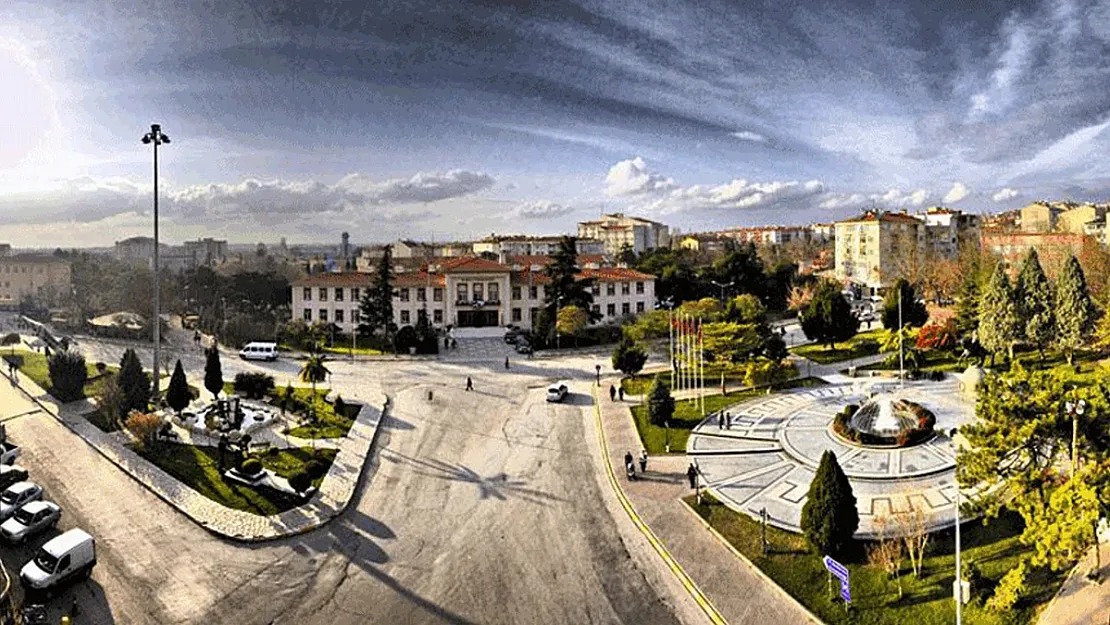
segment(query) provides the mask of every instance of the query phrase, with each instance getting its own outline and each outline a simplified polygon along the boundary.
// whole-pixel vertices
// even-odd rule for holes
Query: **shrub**
[[[409,324],[400,328],[397,333],[394,340],[395,346],[396,353],[407,353],[410,347],[417,347],[419,342],[415,328]]]
[[[296,492],[303,494],[312,486],[313,479],[306,471],[302,470],[295,473],[288,479],[289,484]]]
[[[312,460],[305,464],[305,470],[311,478],[313,480],[323,477],[327,472],[327,467],[321,462],[317,460]]]
[[[64,402],[77,400],[84,396],[84,386],[87,379],[87,371],[85,357],[77,352],[63,351],[58,351],[49,358],[48,369],[52,388],[51,393],[60,400]]]
[[[124,398],[121,407],[121,414],[129,414],[132,410],[145,412],[148,407],[151,391],[151,380],[144,372],[137,355],[133,349],[127,349],[123,355],[117,379]]]
[[[273,376],[259,372],[241,372],[236,374],[233,383],[234,390],[250,399],[261,399],[268,393],[274,389],[274,380]]]
[[[160,419],[156,416],[152,414],[143,412],[132,411],[129,415],[125,423],[125,427],[138,441],[140,445],[145,445],[154,441],[156,434],[161,426]]]
[[[260,474],[263,468],[261,462],[257,459],[253,458],[249,458],[240,463],[239,472],[248,476],[254,476]]]
[[[1018,566],[1008,571],[1001,579],[992,596],[986,603],[986,607],[993,612],[1005,612],[1010,610],[1024,592],[1026,579],[1026,567],[1025,562],[1020,562]]]
[[[94,365],[99,375],[104,375],[107,370],[107,364],[103,362],[98,362]]]

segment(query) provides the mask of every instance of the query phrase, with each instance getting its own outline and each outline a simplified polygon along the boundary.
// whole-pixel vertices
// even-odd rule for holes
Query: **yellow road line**
[[[619,501],[633,523],[637,527],[705,614],[714,625],[727,625],[727,622],[661,542],[639,516],[624,493],[620,486],[609,457],[607,442],[604,435],[596,384],[593,393],[597,434],[609,481]]]

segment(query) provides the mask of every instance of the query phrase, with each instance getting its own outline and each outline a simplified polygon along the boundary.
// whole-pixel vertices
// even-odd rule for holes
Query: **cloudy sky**
[[[334,240],[345,229],[360,243],[405,236],[444,239],[513,232],[571,232],[576,221],[623,208],[690,231],[740,225],[834,220],[869,206],[912,209],[939,204],[980,212],[1011,208],[1035,199],[1107,200],[1110,190],[1110,0],[795,3],[788,0],[445,2],[441,0],[313,1],[188,0],[159,6],[137,1],[9,0],[0,4],[0,239],[18,246],[99,245],[151,230],[151,149],[138,141],[152,122],[161,123],[173,142],[160,150],[162,232],[173,242],[205,234],[240,242]]]

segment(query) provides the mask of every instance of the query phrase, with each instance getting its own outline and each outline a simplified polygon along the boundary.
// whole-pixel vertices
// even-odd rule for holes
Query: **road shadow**
[[[528,502],[544,505],[550,502],[565,502],[563,498],[535,489],[527,488],[525,481],[500,473],[484,478],[465,465],[445,462],[433,459],[425,460],[407,456],[391,450],[388,457],[382,456],[388,460],[416,466],[416,474],[435,478],[472,484],[478,487],[479,499],[496,499],[504,502],[510,495]]]
[[[13,598],[17,599],[17,604],[40,604],[46,607],[48,623],[60,623],[63,616],[69,616],[72,623],[94,623],[98,625],[112,625],[117,622],[112,614],[106,594],[99,582],[91,579],[70,584],[46,594],[39,592],[32,594],[24,594],[18,580],[13,580]]]
[[[392,430],[403,431],[411,431],[416,429],[416,426],[410,422],[393,415],[392,411],[382,416],[380,427]]]

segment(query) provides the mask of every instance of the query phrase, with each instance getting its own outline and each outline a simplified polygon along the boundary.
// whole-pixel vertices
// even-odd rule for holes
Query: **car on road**
[[[530,354],[534,351],[531,345],[526,341],[521,340],[517,344],[515,350],[518,354]]]
[[[277,343],[271,342],[250,342],[241,349],[239,353],[240,358],[244,360],[255,360],[276,361],[278,357],[278,348]]]
[[[23,481],[15,483],[0,494],[0,521],[4,521],[12,517],[17,510],[27,503],[33,501],[41,499],[43,492],[42,488],[33,482],[29,481]]]
[[[525,333],[523,330],[516,328],[512,328],[507,330],[503,337],[505,344],[516,344]]]
[[[27,480],[29,474],[27,470],[21,466],[12,464],[13,465],[0,465],[0,491],[7,488],[16,483]]]
[[[546,401],[551,402],[560,402],[565,398],[569,391],[569,384],[564,381],[557,382],[549,386],[546,393]]]
[[[28,537],[50,528],[56,527],[61,515],[61,508],[53,502],[39,500],[29,502],[17,510],[12,517],[0,524],[0,533],[5,541],[16,544],[21,543]]]
[[[14,464],[16,459],[20,456],[21,450],[17,445],[6,440],[0,441],[0,464],[6,465],[10,465]]]
[[[96,563],[95,541],[92,536],[83,530],[74,528],[46,542],[39,550],[34,558],[23,567],[20,573],[20,580],[25,587],[32,590],[46,590],[60,585],[70,580],[81,576],[88,577]]]

